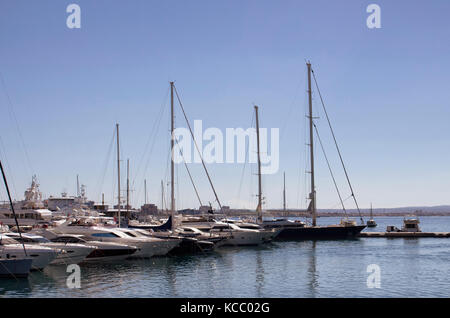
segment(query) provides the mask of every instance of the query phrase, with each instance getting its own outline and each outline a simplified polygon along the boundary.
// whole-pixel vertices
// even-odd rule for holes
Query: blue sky
[[[428,2],[394,1],[164,1],[0,0],[0,70],[5,85],[0,85],[0,154],[7,166],[14,198],[21,199],[33,173],[37,173],[44,195],[58,195],[64,190],[76,194],[76,174],[87,188],[89,198],[99,202],[103,191],[109,204],[113,199],[115,176],[113,152],[105,165],[115,123],[120,122],[122,159],[130,158],[133,185],[132,201],[136,206],[143,202],[143,179],[147,179],[149,200],[160,205],[160,181],[167,178],[169,115],[166,100],[169,81],[174,80],[191,120],[202,119],[204,127],[230,128],[239,127],[248,128],[252,121],[254,103],[260,105],[260,127],[280,128],[280,169],[278,174],[263,177],[263,189],[268,209],[282,206],[282,173],[286,170],[288,207],[305,207],[305,156],[306,58],[312,62],[361,206],[388,207],[449,204],[450,187],[450,90],[450,42],[449,2],[436,0]],[[209,168],[223,205],[256,208],[257,181],[254,167],[238,165],[211,164]],[[321,153],[317,148],[317,187],[319,208],[337,207],[338,200]],[[349,195],[316,93],[314,99],[318,126],[345,198]],[[198,203],[183,166],[179,166],[177,180],[177,207],[196,207]],[[215,200],[199,165],[192,165],[191,169],[204,202]],[[366,8],[371,2],[381,6],[382,29],[368,29]],[[81,6],[81,29],[68,29],[66,8],[71,2]],[[151,155],[145,145],[153,129],[157,132]],[[165,109],[159,128],[153,128],[163,105]],[[185,126],[178,110],[176,121],[178,126]],[[2,187],[0,200],[7,198]]]

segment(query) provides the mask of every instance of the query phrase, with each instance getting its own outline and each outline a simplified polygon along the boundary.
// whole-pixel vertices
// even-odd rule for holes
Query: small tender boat
[[[421,232],[419,225],[420,221],[419,220],[416,216],[406,216],[403,221],[403,225],[401,230],[394,226],[388,226],[386,231],[389,232]]]

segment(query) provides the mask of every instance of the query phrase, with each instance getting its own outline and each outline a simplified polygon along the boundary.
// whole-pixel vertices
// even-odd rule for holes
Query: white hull
[[[57,258],[59,252],[54,249],[46,247],[41,247],[30,245],[25,244],[26,255],[21,244],[9,244],[0,247],[0,253],[2,256],[2,258],[17,258],[15,259],[24,258],[32,258],[32,270],[40,270],[44,268]]]
[[[59,254],[57,258],[50,263],[52,265],[62,265],[77,264],[82,262],[96,247],[79,244],[50,243],[44,243],[39,245],[43,246],[61,249],[66,252]]]
[[[267,241],[268,237],[269,234],[269,238],[271,234],[268,232],[239,231],[233,231],[232,233],[232,237],[225,241],[226,242],[222,245],[225,246],[242,246],[259,245]]]

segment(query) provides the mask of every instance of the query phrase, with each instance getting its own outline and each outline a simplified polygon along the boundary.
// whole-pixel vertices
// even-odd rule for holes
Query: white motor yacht
[[[39,234],[50,240],[50,241],[55,243],[70,244],[80,244],[97,247],[84,259],[83,263],[84,262],[105,262],[121,260],[128,258],[132,255],[137,251],[136,247],[123,244],[109,242],[93,241],[88,241],[83,238],[83,235],[65,234],[57,234],[49,230],[40,230]]]
[[[118,228],[118,230],[133,238],[138,238],[143,239],[147,241],[153,245],[154,249],[154,256],[164,256],[181,243],[181,239],[173,238],[157,238],[152,236],[150,232],[140,229],[134,229]]]
[[[9,259],[13,259],[32,258],[32,270],[40,270],[44,268],[57,258],[59,254],[64,252],[64,250],[47,247],[37,245],[25,244],[23,245],[13,239],[2,234],[0,237],[0,254],[4,256],[3,258]]]
[[[274,239],[282,230],[281,228],[276,228],[266,229],[261,226],[258,224],[250,222],[246,222],[241,220],[224,219],[220,221],[224,223],[229,223],[237,225],[239,228],[244,229],[258,230],[266,234],[265,239],[264,237],[264,242],[268,242]]]
[[[22,240],[18,233],[14,233],[11,232],[3,234],[14,239],[20,243],[32,244],[35,245],[37,244],[41,246],[64,250],[66,252],[58,254],[57,258],[53,260],[50,264],[52,265],[69,264],[77,264],[82,262],[90,253],[96,249],[95,246],[76,243],[72,243],[52,242],[46,238],[41,236],[27,233],[22,234]]]
[[[228,238],[224,243],[224,245],[236,246],[257,245],[270,241],[270,237],[273,235],[271,231],[263,231],[256,229],[248,229],[242,228],[235,224],[229,223],[220,222],[216,222],[209,228],[202,228],[203,231],[208,231],[214,234],[220,235]]]
[[[52,228],[52,232],[59,234],[75,234],[82,235],[85,240],[90,241],[110,242],[114,243],[125,244],[131,246],[137,247],[137,251],[129,257],[144,258],[148,258],[153,256],[156,254],[157,250],[153,242],[144,237],[133,237],[120,230],[117,228],[97,226],[91,223],[87,224],[79,221],[83,220],[70,220],[56,227]]]

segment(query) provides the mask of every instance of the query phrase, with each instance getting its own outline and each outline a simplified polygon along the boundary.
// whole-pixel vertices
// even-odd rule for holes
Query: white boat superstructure
[[[250,222],[246,222],[241,220],[226,219],[224,219],[220,222],[226,223],[230,223],[235,225],[242,229],[246,229],[255,230],[262,232],[266,234],[265,237],[264,242],[268,242],[274,239],[282,230],[281,228],[264,229],[263,227],[258,224]]]
[[[88,255],[96,249],[95,246],[77,243],[72,243],[52,242],[46,238],[38,235],[26,233],[21,234],[22,238],[20,238],[19,233],[9,233],[3,234],[14,239],[20,243],[23,243],[37,245],[65,251],[62,253],[58,254],[57,258],[53,260],[50,264],[52,265],[71,264],[76,264],[80,263],[85,260]]]
[[[220,222],[216,222],[208,228],[204,227],[200,228],[201,230],[222,236],[226,237],[227,239],[224,243],[224,245],[238,246],[255,245],[259,245],[266,242],[270,241],[273,234],[271,231],[263,231],[256,229],[250,229],[242,228],[235,224],[229,223]]]
[[[181,239],[171,238],[166,239],[153,237],[150,232],[144,230],[136,229],[132,229],[120,228],[116,230],[118,230],[133,238],[142,239],[152,244],[154,251],[154,256],[164,256],[181,243]]]
[[[137,251],[137,247],[112,242],[90,241],[84,240],[83,235],[69,234],[59,234],[55,233],[50,230],[40,229],[38,233],[48,239],[52,242],[56,243],[69,244],[80,244],[92,246],[96,247],[84,260],[83,262],[108,262],[112,261],[123,260],[130,257]]]
[[[140,258],[148,258],[154,256],[157,252],[157,248],[152,240],[150,240],[144,237],[133,237],[118,228],[95,226],[97,225],[85,225],[73,220],[69,220],[61,225],[52,228],[52,232],[59,234],[75,234],[82,235],[85,240],[89,241],[112,242],[137,247],[137,251],[129,256]]]
[[[0,255],[4,258],[8,259],[11,258],[15,259],[24,258],[32,258],[32,270],[40,270],[44,268],[57,258],[60,253],[64,253],[64,251],[60,249],[51,248],[37,245],[25,244],[23,245],[13,239],[6,236],[3,233],[0,237]],[[25,246],[26,254],[24,248]]]

